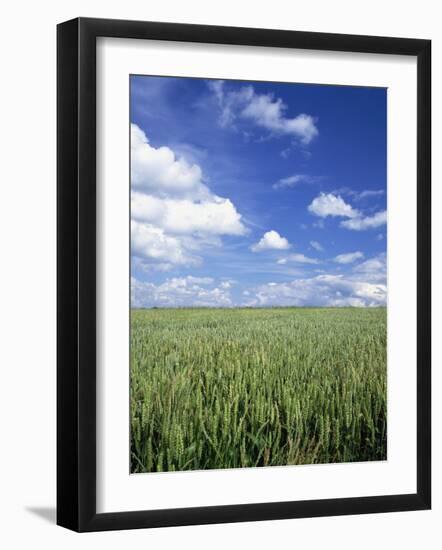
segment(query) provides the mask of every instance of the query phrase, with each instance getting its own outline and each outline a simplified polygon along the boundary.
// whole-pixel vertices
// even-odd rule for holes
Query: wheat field
[[[202,309],[166,309],[132,310],[131,318],[131,473],[154,472],[386,460],[387,451],[387,429],[386,308],[326,308]]]

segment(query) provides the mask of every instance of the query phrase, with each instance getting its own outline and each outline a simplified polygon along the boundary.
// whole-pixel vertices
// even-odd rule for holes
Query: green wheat
[[[131,316],[131,472],[173,471],[380,460],[386,460],[386,308],[273,308],[269,309],[168,309],[134,310]]]

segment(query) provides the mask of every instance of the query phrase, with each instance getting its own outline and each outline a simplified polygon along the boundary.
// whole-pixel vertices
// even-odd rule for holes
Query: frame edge
[[[77,312],[78,300],[78,262],[77,243],[78,215],[77,195],[78,185],[78,20],[71,20],[57,26],[57,524],[70,529],[78,530],[79,507],[78,494],[79,481],[78,430],[78,353],[77,332],[78,320]]]
[[[427,509],[431,509],[431,40],[425,40],[417,57],[417,213],[418,226],[417,231],[417,382],[417,493],[424,503]]]
[[[57,25],[57,363],[57,524],[78,532],[267,520],[420,510],[431,508],[431,358],[430,341],[431,219],[431,42],[427,40],[356,36],[319,33],[144,22],[80,18]],[[96,514],[95,409],[95,311],[95,240],[89,237],[95,234],[95,157],[96,71],[95,42],[98,36],[106,36],[250,45],[413,55],[418,59],[418,299],[418,362],[417,397],[418,403],[417,494],[307,501],[268,503]]]

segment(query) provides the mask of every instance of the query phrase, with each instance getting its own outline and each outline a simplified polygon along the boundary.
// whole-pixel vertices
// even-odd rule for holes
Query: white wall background
[[[95,548],[98,543],[109,549],[125,547],[174,548],[273,548],[278,547],[359,549],[410,548],[439,548],[442,540],[442,507],[441,474],[442,456],[441,353],[442,305],[440,284],[434,284],[433,325],[434,350],[433,371],[434,511],[350,517],[313,519],[77,535],[55,526],[55,136],[55,23],[79,16],[101,17],[276,28],[316,31],[430,38],[433,42],[433,208],[434,217],[433,281],[442,280],[441,245],[442,224],[440,219],[442,163],[441,159],[442,33],[440,1],[432,0],[389,2],[377,0],[362,3],[351,0],[315,0],[299,3],[276,0],[260,3],[255,0],[212,2],[201,0],[166,0],[160,3],[109,0],[52,2],[40,0],[4,4],[2,12],[1,49],[2,84],[0,88],[0,123],[2,159],[0,163],[0,236],[1,240],[0,303],[1,342],[0,347],[0,417],[1,421],[0,484],[0,544],[9,549],[33,546],[51,548]]]

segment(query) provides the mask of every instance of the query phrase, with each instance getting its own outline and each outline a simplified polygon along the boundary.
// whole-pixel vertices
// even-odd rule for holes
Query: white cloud
[[[354,273],[359,277],[363,277],[367,280],[372,281],[378,281],[385,282],[387,270],[386,256],[385,252],[378,255],[365,261],[360,264],[356,265],[353,269]]]
[[[285,178],[281,178],[278,182],[272,185],[273,189],[279,189],[289,187],[293,187],[297,185],[297,184],[306,183],[308,184],[317,182],[322,178],[305,174],[296,174]]]
[[[340,195],[326,194],[321,192],[312,202],[308,207],[308,210],[312,213],[320,217],[324,218],[328,216],[334,216],[352,218],[359,216],[359,212],[350,205],[346,203]]]
[[[163,229],[149,224],[143,224],[133,220],[131,222],[131,238],[132,254],[147,260],[154,264],[158,264],[158,269],[165,269],[169,268],[173,265],[194,265],[200,262],[198,257],[188,254],[185,250],[180,240],[175,237],[166,234]]]
[[[145,133],[135,124],[131,124],[131,188],[155,193],[160,196],[180,196],[205,197],[208,193],[207,187],[203,184],[201,168],[197,164],[189,165],[184,158],[177,159],[174,152],[168,147],[155,148],[151,146]]]
[[[381,189],[371,190],[373,189],[364,190],[360,191],[352,189],[349,187],[341,187],[331,192],[334,194],[338,194],[350,196],[355,201],[361,201],[368,198],[377,197],[381,196],[385,194],[385,190]]]
[[[340,264],[349,264],[354,262],[360,259],[364,258],[364,254],[360,251],[356,251],[356,252],[337,255],[334,259],[334,261]]]
[[[285,237],[281,237],[277,231],[272,230],[265,233],[258,243],[251,246],[251,250],[254,252],[273,249],[278,250],[284,250],[290,248],[291,245]]]
[[[208,83],[209,88],[213,93],[216,99],[221,112],[219,120],[221,126],[226,127],[233,125],[235,114],[234,110],[237,103],[241,103],[241,95],[237,92],[231,92],[227,93],[225,92],[224,81],[220,80],[215,80]],[[243,90],[247,90],[247,88],[243,88]]]
[[[195,252],[207,246],[220,246],[224,235],[244,235],[247,231],[235,206],[229,199],[215,195],[203,181],[202,170],[197,164],[189,164],[184,158],[177,158],[174,152],[168,147],[154,148],[145,134],[137,125],[131,124],[131,185],[132,251],[135,256],[144,261],[143,269],[169,269],[177,265],[194,265],[202,260]]]
[[[281,306],[299,306],[340,307],[344,306],[361,307],[386,306],[387,297],[386,274],[386,254],[381,254],[354,267],[350,274],[320,274],[313,277],[298,279],[281,283],[273,281],[254,287],[250,287],[242,290],[241,305],[256,307]],[[185,277],[172,277],[160,284],[144,282],[132,277],[131,287],[133,307],[227,307],[236,305],[230,293],[231,289],[230,281],[222,281],[218,283],[211,277],[200,277],[189,275]]]
[[[214,283],[214,279],[211,277],[200,277],[189,275],[183,278],[187,285],[187,283],[200,285],[210,285]],[[176,281],[180,281],[179,277],[178,279],[177,277]]]
[[[369,229],[376,228],[383,225],[387,222],[387,211],[380,211],[372,216],[362,217],[362,216],[351,219],[345,220],[341,222],[341,226],[351,230],[359,231]]]
[[[162,228],[169,233],[178,234],[194,234],[192,233],[215,235],[244,235],[246,230],[241,221],[241,217],[230,200],[212,195],[210,200],[197,202],[186,199],[162,199],[149,195],[133,193],[131,203],[131,211],[133,219],[150,223]]]
[[[162,283],[157,285],[149,282],[144,282],[132,277],[131,282],[131,302],[133,308],[152,307],[229,307],[232,305],[232,301],[229,290],[215,285],[213,279],[208,277],[198,277],[189,276],[171,278]]]
[[[295,253],[288,256],[277,261],[278,264],[280,264],[284,265],[289,262],[301,263],[306,264],[318,264],[319,260],[305,256],[304,254],[299,253]]]
[[[287,107],[280,98],[276,98],[271,94],[257,94],[252,86],[244,86],[237,91],[227,89],[224,81],[210,81],[209,86],[215,97],[221,112],[220,121],[221,126],[233,126],[238,119],[247,119],[259,126],[266,129],[275,134],[285,134],[296,138],[303,144],[308,145],[318,134],[315,119],[310,115],[303,113],[291,118],[286,116]]]
[[[219,286],[223,289],[228,289],[232,288],[232,287],[235,283],[235,281],[233,280],[225,280],[227,281],[222,281]]]
[[[311,142],[313,138],[317,136],[318,131],[315,125],[315,121],[312,116],[302,113],[293,118],[285,118],[286,106],[280,98],[275,99],[272,95],[259,95],[254,93],[251,99],[242,112],[242,116],[253,120],[256,124],[265,128],[273,132],[292,135],[300,139],[303,144],[307,144]]]
[[[341,275],[329,275],[325,274],[306,279],[300,279],[284,283],[270,283],[254,288],[253,297],[247,301],[248,306],[298,306],[339,307],[346,306],[359,307],[382,306],[386,304],[387,290],[385,284],[375,283],[345,277]]]
[[[340,195],[320,193],[307,208],[310,212],[322,218],[329,216],[349,218],[340,222],[341,227],[348,229],[359,231],[378,227],[387,223],[387,211],[379,211],[372,216],[364,216],[359,210],[355,209],[349,204],[344,201]]]
[[[311,247],[315,249],[316,251],[320,252],[324,250],[321,244],[317,241],[312,240],[310,243]]]
[[[339,307],[343,306],[362,307],[385,306],[387,301],[386,255],[383,253],[354,266],[351,272],[344,275],[338,274],[322,273],[316,276],[308,278],[303,278],[281,283],[271,282],[248,289],[248,294],[244,305],[255,307],[280,306],[300,306]]]

